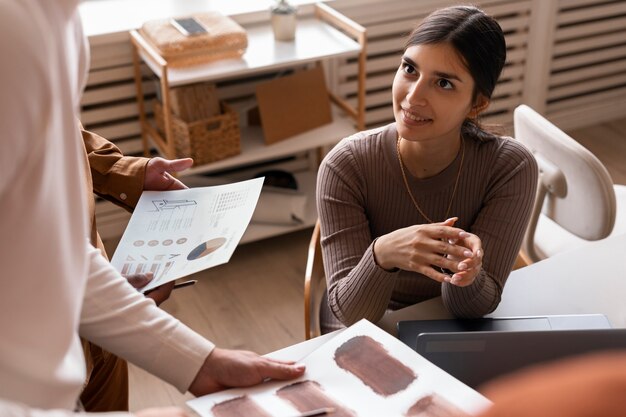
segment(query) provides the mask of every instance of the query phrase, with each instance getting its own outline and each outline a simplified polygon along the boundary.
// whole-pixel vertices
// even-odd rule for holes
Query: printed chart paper
[[[256,206],[262,188],[264,177],[226,185],[170,191],[146,191],[142,194],[111,262],[114,267],[124,275],[152,272],[154,276],[153,280],[141,290],[146,291],[173,280],[228,262],[249,223]]]
[[[269,417],[288,417],[319,408],[332,407],[336,410],[328,417],[385,416],[426,417],[458,417],[474,415],[489,406],[490,401],[477,392],[435,366],[397,339],[364,319],[331,339],[300,362],[306,364],[307,370],[303,377],[292,381],[273,381],[251,388],[227,390],[188,401],[188,405],[202,417],[231,417],[245,415]]]

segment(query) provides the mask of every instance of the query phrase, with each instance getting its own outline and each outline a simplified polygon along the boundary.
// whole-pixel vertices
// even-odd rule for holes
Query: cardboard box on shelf
[[[261,122],[266,144],[271,144],[325,124],[332,122],[331,108],[322,67],[315,68],[298,72],[266,82],[258,84],[256,91]]]

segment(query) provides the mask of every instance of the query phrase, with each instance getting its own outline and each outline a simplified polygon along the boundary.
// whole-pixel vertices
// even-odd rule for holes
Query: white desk
[[[568,252],[561,253],[545,260],[512,272],[506,284],[500,305],[489,317],[526,316],[553,314],[588,314],[601,313],[607,316],[613,327],[626,328],[626,235],[611,237]],[[445,319],[453,317],[444,307],[439,297],[386,314],[377,324],[390,334],[397,335],[396,323],[401,320],[422,319]],[[289,360],[299,360],[336,335],[338,331],[285,348],[267,355],[274,358]]]
[[[611,237],[568,252],[564,252],[524,268],[512,272],[506,284],[500,305],[489,317],[526,316],[553,314],[586,314],[601,313],[606,315],[613,327],[626,328],[626,235]],[[386,315],[377,325],[393,335],[397,335],[396,324],[400,320],[423,319],[443,319],[452,317],[443,306],[440,297],[393,312]]]
[[[602,240],[571,251],[561,253],[537,263],[513,272],[506,283],[501,303],[491,316],[561,314],[582,314],[601,313],[606,315],[613,326],[622,328],[626,327],[626,235],[619,235]]]

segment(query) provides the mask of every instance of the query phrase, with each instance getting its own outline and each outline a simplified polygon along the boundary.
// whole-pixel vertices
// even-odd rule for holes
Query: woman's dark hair
[[[472,101],[474,102],[479,94],[490,100],[506,60],[506,44],[503,32],[496,20],[486,14],[481,10],[472,6],[454,6],[437,10],[427,16],[409,36],[405,45],[405,50],[413,45],[448,43],[457,51],[472,77],[475,83]],[[462,133],[484,139],[489,135],[478,125],[477,121],[468,119],[463,124]]]

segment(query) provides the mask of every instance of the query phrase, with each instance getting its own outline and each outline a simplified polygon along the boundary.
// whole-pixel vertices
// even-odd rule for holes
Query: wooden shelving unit
[[[357,58],[358,68],[358,93],[355,107],[329,90],[329,97],[333,106],[333,122],[270,145],[265,145],[261,128],[243,126],[241,133],[242,154],[212,163],[194,167],[183,175],[207,174],[230,170],[287,157],[305,152],[313,152],[335,144],[344,137],[364,128],[366,32],[363,27],[324,4],[316,4],[313,16],[298,20],[296,36],[294,42],[275,42],[269,23],[245,27],[248,37],[248,47],[241,59],[231,59],[198,65],[172,68],[143,37],[139,31],[130,31],[135,69],[135,79],[144,153],[148,156],[152,142],[160,154],[168,158],[175,158],[175,153],[170,114],[170,88],[205,81],[216,82],[239,79],[259,74],[311,64],[321,65],[324,61],[339,58]],[[251,225],[243,240],[252,241],[312,226],[317,218],[315,207],[315,166],[304,172],[297,174],[301,191],[308,195],[307,220],[298,226]],[[141,68],[141,62],[145,62],[148,67],[159,79],[164,115],[164,135],[159,133],[146,113]]]

